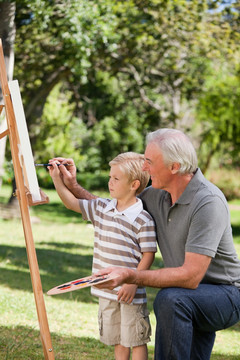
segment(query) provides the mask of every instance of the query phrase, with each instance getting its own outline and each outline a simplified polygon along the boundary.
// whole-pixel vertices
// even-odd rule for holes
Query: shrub
[[[108,172],[97,172],[93,173],[77,173],[77,180],[79,184],[85,188],[90,191],[97,190],[103,190],[108,191],[108,180],[109,176]],[[51,178],[48,172],[45,168],[42,168],[37,170],[37,174],[39,185],[41,188],[50,189],[54,188],[54,186]]]
[[[228,201],[235,199],[239,199],[240,197],[240,172],[238,169],[234,169],[220,168],[221,169],[209,170],[206,175],[206,176],[208,180],[209,180],[221,189]]]
[[[77,180],[79,184],[85,188],[90,191],[95,190],[103,190],[108,191],[108,184],[109,176],[109,172],[98,172],[94,173],[77,173]]]

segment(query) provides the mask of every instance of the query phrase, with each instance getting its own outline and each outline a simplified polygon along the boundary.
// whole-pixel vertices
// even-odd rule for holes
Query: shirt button
[[[171,218],[170,219],[169,217],[168,222],[171,222]]]

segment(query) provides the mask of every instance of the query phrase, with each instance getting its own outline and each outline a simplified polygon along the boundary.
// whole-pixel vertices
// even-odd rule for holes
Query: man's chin
[[[156,183],[153,179],[151,185],[151,186],[156,189],[159,189],[160,188],[157,183],[157,181]]]

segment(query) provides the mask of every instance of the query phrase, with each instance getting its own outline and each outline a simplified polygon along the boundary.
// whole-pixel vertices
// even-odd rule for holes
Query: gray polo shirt
[[[232,284],[240,288],[240,263],[233,242],[229,211],[227,202],[222,192],[213,184],[204,177],[199,168],[181,196],[173,206],[171,202],[170,194],[166,191],[150,187],[146,189],[141,193],[140,197],[143,201],[144,207],[152,216],[156,224],[157,235],[159,247],[162,255],[165,267],[176,267],[181,266],[184,262],[185,252],[191,252],[206,255],[212,257],[211,263],[203,280],[204,282],[215,283]]]

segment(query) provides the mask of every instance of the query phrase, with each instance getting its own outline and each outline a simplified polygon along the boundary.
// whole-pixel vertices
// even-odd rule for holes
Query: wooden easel
[[[19,137],[11,96],[9,89],[6,71],[3,51],[1,39],[0,40],[0,83],[3,95],[4,103],[6,105],[0,105],[0,114],[4,107],[7,120],[8,129],[0,134],[0,139],[7,135],[9,136],[10,145],[16,183],[16,195],[19,202],[27,252],[29,266],[32,284],[35,300],[40,330],[40,335],[42,343],[45,360],[54,360],[54,355],[49,328],[48,323],[45,306],[38,264],[32,231],[29,210],[29,206],[48,202],[48,198],[41,192],[42,199],[38,202],[33,202],[29,191],[26,185],[26,178],[24,178],[25,169],[22,160],[20,164],[19,153]]]

